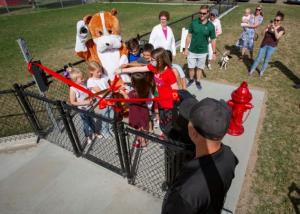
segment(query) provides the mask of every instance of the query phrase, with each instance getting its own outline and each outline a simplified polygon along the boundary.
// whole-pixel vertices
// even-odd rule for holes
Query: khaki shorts
[[[195,68],[196,67],[200,69],[204,70],[207,57],[208,53],[198,54],[194,54],[196,53],[189,52],[187,59],[188,64],[188,68],[191,69]]]

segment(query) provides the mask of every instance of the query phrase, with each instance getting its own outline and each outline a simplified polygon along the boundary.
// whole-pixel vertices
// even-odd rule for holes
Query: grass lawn
[[[230,61],[229,69],[225,72],[219,72],[219,68],[212,72],[207,72],[207,79],[221,81],[225,81],[237,84],[245,80],[252,86],[264,88],[267,93],[266,109],[264,122],[259,136],[257,154],[257,160],[253,174],[247,176],[251,176],[252,184],[248,191],[241,194],[247,196],[247,200],[243,202],[239,213],[295,213],[292,204],[287,195],[289,191],[288,187],[294,182],[300,187],[300,110],[299,106],[300,102],[300,91],[292,88],[294,81],[300,82],[300,48],[300,31],[298,25],[300,21],[300,11],[298,6],[294,5],[289,6],[285,5],[264,4],[264,21],[263,26],[258,30],[261,31],[268,24],[269,20],[273,19],[276,11],[280,10],[285,13],[286,17],[283,23],[287,33],[280,42],[277,50],[272,57],[271,62],[272,66],[269,67],[261,80],[256,73],[252,78],[247,77],[248,62],[245,63],[238,61],[237,56],[233,55],[233,60]],[[223,29],[224,34],[220,38],[218,42],[218,48],[223,51],[226,46],[234,45],[242,30],[239,25],[241,16],[245,8],[250,6],[254,10],[256,5],[241,4],[239,8],[222,19]],[[255,57],[258,50],[261,39],[255,45]]]
[[[289,187],[293,182],[300,188],[300,149],[299,145],[300,139],[300,91],[291,87],[295,81],[299,81],[300,75],[300,65],[299,61],[300,51],[299,47],[300,43],[300,30],[296,27],[300,21],[299,6],[294,6],[266,4],[264,8],[264,27],[279,9],[287,15],[283,24],[287,33],[280,42],[277,50],[270,61],[272,65],[267,70],[263,78],[259,79],[257,73],[250,78],[247,76],[248,61],[238,61],[237,57],[233,52],[233,58],[229,64],[229,69],[225,72],[220,72],[216,64],[213,72],[207,72],[207,79],[237,84],[245,80],[253,87],[265,88],[267,95],[265,118],[258,138],[257,159],[253,172],[249,175],[251,183],[249,189],[242,193],[243,198],[238,209],[238,213],[294,213],[293,205],[288,197]],[[27,82],[29,79],[22,56],[15,41],[20,36],[25,38],[34,57],[41,60],[46,65],[54,69],[61,68],[63,64],[79,60],[74,56],[75,28],[76,21],[80,19],[87,14],[92,14],[101,10],[110,10],[113,5],[105,4],[91,4],[76,7],[38,12],[25,15],[5,16],[0,17],[1,25],[0,37],[0,60],[1,88],[8,88],[15,82]],[[157,17],[158,11],[165,9],[170,11],[172,17],[171,21],[195,12],[199,9],[195,6],[135,5],[130,6],[123,4],[118,5],[112,4],[120,11],[119,16],[121,21],[122,35],[125,40],[139,33],[147,32],[158,22]],[[253,10],[256,5],[243,4],[222,19],[223,33],[218,42],[218,47],[222,52],[233,45],[239,37],[241,30],[239,23],[244,9],[250,6]],[[182,64],[186,63],[184,57],[178,54],[176,61]],[[255,56],[258,49],[260,41],[255,44]]]
[[[17,37],[23,37],[26,41],[29,48],[32,54],[35,59],[41,59],[42,63],[54,69],[61,68],[65,63],[78,61],[80,59],[74,55],[74,50],[76,30],[76,22],[88,14],[93,14],[105,10],[111,10],[114,6],[118,9],[121,22],[122,34],[123,39],[126,40],[134,36],[138,33],[142,34],[151,30],[154,25],[158,23],[158,12],[161,10],[167,10],[171,11],[171,22],[178,19],[198,11],[198,6],[183,6],[151,5],[133,5],[129,7],[125,4],[87,4],[64,9],[56,9],[27,14],[7,16],[0,17],[0,25],[1,29],[6,29],[0,31],[0,62],[0,72],[1,76],[0,83],[0,89],[10,88],[13,82],[25,82],[29,81],[30,77],[26,71],[26,67],[22,56],[16,41]]]

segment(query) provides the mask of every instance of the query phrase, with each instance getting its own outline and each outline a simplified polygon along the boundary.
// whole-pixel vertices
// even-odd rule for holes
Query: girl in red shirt
[[[161,48],[158,48],[152,51],[152,56],[151,63],[145,66],[120,69],[117,70],[117,73],[121,74],[124,73],[147,72],[149,71],[154,73],[154,79],[159,96],[159,97],[163,99],[159,102],[160,107],[164,109],[170,109],[173,107],[172,92],[174,90],[178,90],[178,86],[176,78],[172,70],[171,63],[167,53],[165,49]]]
[[[120,69],[116,72],[121,74],[124,73],[147,72],[149,71],[154,73],[154,79],[158,94],[160,99],[156,109],[156,113],[159,111],[160,118],[159,118],[161,130],[165,133],[169,132],[164,127],[172,120],[173,98],[173,91],[178,90],[178,86],[177,82],[176,77],[173,72],[171,67],[171,63],[168,55],[166,51],[162,48],[156,48],[151,54],[152,56],[151,63],[146,66],[126,68],[124,69]]]

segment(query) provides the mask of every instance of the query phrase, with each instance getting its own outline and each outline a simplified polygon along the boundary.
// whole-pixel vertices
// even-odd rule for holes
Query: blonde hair
[[[245,13],[247,13],[251,14],[251,9],[250,8],[246,8],[245,11]]]
[[[100,70],[103,72],[103,69],[102,64],[101,66],[98,62],[94,61],[90,61],[88,65],[89,76],[92,77],[93,74],[91,74],[95,71]]]
[[[71,80],[75,82],[77,79],[77,78],[81,76],[82,78],[83,76],[83,74],[80,70],[80,69],[73,67],[70,69],[70,74]]]

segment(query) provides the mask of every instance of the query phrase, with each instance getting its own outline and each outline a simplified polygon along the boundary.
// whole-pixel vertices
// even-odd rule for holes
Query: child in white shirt
[[[71,105],[76,106],[80,109],[83,110],[89,110],[91,107],[93,103],[92,99],[87,99],[88,95],[80,90],[72,86],[70,88],[69,97]],[[90,144],[94,138],[94,137],[101,138],[101,136],[97,133],[96,132],[94,121],[92,117],[86,113],[82,112],[79,113],[79,114],[82,120],[83,125],[83,129],[85,136],[87,139],[87,144]],[[81,86],[85,88],[86,88],[85,81],[83,74],[80,70],[76,68],[72,68],[70,71],[70,76],[72,81]]]
[[[245,12],[243,16],[242,17],[241,27],[248,27],[250,23],[251,16],[251,12],[250,8],[246,8],[248,9],[245,9]]]
[[[108,82],[109,79],[107,75],[104,74],[102,66],[95,61],[90,61],[88,67],[89,76],[90,76],[87,82],[87,86],[92,92],[96,93],[106,89],[109,87]]]
[[[108,89],[109,85],[108,83],[109,79],[107,75],[105,75],[103,71],[103,67],[98,63],[95,61],[90,61],[88,67],[88,71],[90,76],[87,82],[87,88],[93,92],[94,93],[96,93],[106,89]],[[95,109],[95,112],[100,114],[107,118],[113,119],[113,110],[111,107],[107,107],[104,109]],[[109,132],[109,123],[105,122],[104,124],[100,119],[96,123],[97,127],[95,127],[105,132]],[[103,94],[98,95],[102,97]]]

